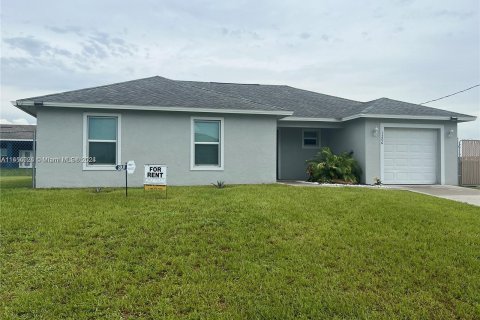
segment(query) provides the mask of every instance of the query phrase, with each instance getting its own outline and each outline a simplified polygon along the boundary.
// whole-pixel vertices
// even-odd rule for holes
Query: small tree
[[[338,155],[333,154],[333,153],[329,147],[323,147],[317,154],[314,159],[308,161],[307,173],[309,174],[309,181],[328,183],[337,180],[348,183],[352,183],[354,184],[359,183],[361,174],[361,169],[356,161],[353,157],[353,152],[348,153],[344,152]]]

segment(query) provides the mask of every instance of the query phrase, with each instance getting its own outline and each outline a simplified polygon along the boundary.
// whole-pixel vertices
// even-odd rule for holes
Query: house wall
[[[443,153],[444,159],[445,184],[454,185],[458,185],[457,134],[457,123],[450,121],[433,121],[390,119],[357,119],[345,122],[343,129],[331,129],[325,130],[326,144],[336,153],[354,151],[354,157],[359,163],[363,171],[361,181],[362,183],[371,184],[375,177],[381,178],[381,147],[380,143],[381,135],[381,124],[393,123],[424,126],[435,125],[443,126],[444,144],[444,149]],[[438,147],[439,152],[437,161],[439,170],[437,174],[439,178],[438,184],[441,184],[441,163],[440,144]],[[372,134],[375,128],[379,129],[377,137]],[[448,132],[454,129],[454,135],[448,138]],[[439,137],[438,141],[439,145],[441,140]]]
[[[143,186],[143,164],[152,163],[164,164],[168,166],[168,185],[200,185],[209,184],[221,180],[228,184],[257,183],[271,183],[276,181],[276,140],[277,120],[274,116],[219,114],[200,114],[122,110],[111,113],[121,114],[121,159],[123,163],[129,160],[135,160],[137,167],[136,172],[128,177],[130,186]],[[83,112],[93,112],[89,110],[44,107],[39,110],[37,118],[37,157],[83,157]],[[191,116],[224,117],[224,171],[190,171],[191,147]],[[84,171],[81,163],[48,163],[44,161],[37,163],[37,187],[95,187],[124,186],[124,172],[108,171]],[[102,113],[108,113],[108,110],[97,110]]]
[[[365,119],[356,119],[343,123],[344,128],[325,130],[326,140],[326,146],[330,147],[334,153],[349,152],[353,151],[353,156],[357,161],[362,169],[361,183],[365,183],[366,179],[366,162],[367,164],[366,156],[365,133]]]

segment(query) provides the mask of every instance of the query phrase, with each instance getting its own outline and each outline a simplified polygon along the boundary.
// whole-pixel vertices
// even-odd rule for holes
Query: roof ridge
[[[210,89],[204,87],[198,86],[191,84],[189,84],[189,86],[215,93],[226,97],[239,99],[252,103],[259,105],[262,105],[277,108],[278,110],[285,111],[293,111],[278,106],[266,103],[261,103],[241,96],[233,95],[224,93],[216,90]],[[189,82],[190,83],[194,81],[173,80],[171,80],[180,83],[180,85],[185,86],[186,86],[185,82]],[[213,82],[208,82],[211,83]]]
[[[379,101],[385,100],[408,105],[414,105],[414,106],[422,108],[431,110],[448,112],[454,114],[461,116],[469,116],[469,115],[462,113],[457,112],[444,109],[427,106],[421,104],[403,101],[402,100],[398,100],[385,97],[380,98],[369,101],[363,103],[366,104],[371,104],[366,107],[359,113],[353,114],[353,115],[366,113],[367,112],[371,110],[376,106],[375,103]]]
[[[303,89],[295,87],[288,85],[281,85],[283,86],[298,90],[299,90],[311,93],[318,95],[326,96],[338,99],[346,100],[348,101],[360,103],[364,103],[364,102],[356,100],[354,100],[337,96],[335,96],[318,92],[316,92],[311,90]]]
[[[241,83],[227,82],[223,82],[211,81],[208,83],[223,84],[227,84],[244,85],[254,85],[259,86],[262,84],[254,83]]]
[[[263,86],[267,86],[284,87],[289,85],[279,84],[275,84],[267,83],[269,84],[255,83],[250,83],[232,82],[212,81],[205,81],[187,80],[175,80],[173,81],[177,81],[189,83],[195,82],[193,83],[203,83],[222,84],[242,85],[248,85]]]
[[[363,109],[357,114],[361,114],[367,112],[373,108],[375,106],[371,103],[375,103],[373,102],[383,99],[387,99],[385,98],[377,98],[379,99],[370,100],[372,101],[363,102],[362,105],[367,105],[364,109]],[[367,104],[371,104],[369,105]]]

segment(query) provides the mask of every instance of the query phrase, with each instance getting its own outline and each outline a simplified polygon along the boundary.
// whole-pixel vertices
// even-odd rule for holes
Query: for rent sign
[[[144,185],[147,186],[166,186],[167,184],[167,168],[165,165],[147,164],[143,167],[145,168],[144,177]]]

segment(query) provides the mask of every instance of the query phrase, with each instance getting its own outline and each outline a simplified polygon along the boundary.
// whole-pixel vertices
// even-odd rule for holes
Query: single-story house
[[[32,168],[32,161],[34,145],[33,144],[36,127],[35,125],[22,125],[0,124],[0,148],[1,154],[0,168],[25,168],[23,169]],[[25,161],[18,161],[20,157]]]
[[[278,180],[306,179],[306,160],[310,159],[324,146],[328,146],[335,152],[352,151],[363,170],[362,182],[370,184],[376,176],[387,184],[457,184],[457,123],[476,120],[472,116],[384,98],[366,102],[356,101],[281,85],[269,85],[184,81],[177,81],[157,76],[143,79],[19,100],[13,102],[17,107],[37,118],[37,158],[79,157],[80,161],[68,162],[44,161],[37,163],[37,187],[70,187],[123,186],[124,176],[115,170],[115,165],[134,160],[139,168],[129,179],[129,185],[141,186],[143,182],[143,164],[164,164],[168,166],[168,182],[172,185],[200,185],[220,181],[230,184],[272,183]]]

